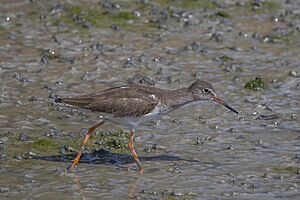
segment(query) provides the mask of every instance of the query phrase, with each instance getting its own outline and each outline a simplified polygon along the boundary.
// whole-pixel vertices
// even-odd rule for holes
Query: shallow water
[[[134,4],[129,1],[117,1],[113,4],[102,1],[33,1],[0,1],[0,8],[0,157],[0,199],[196,199],[297,199],[299,195],[300,129],[299,120],[300,108],[299,15],[300,4],[295,1],[269,1],[263,4],[256,1],[243,1],[240,6],[227,0],[214,3],[207,1],[138,1]],[[62,152],[63,146],[78,148],[85,129],[100,120],[96,113],[52,103],[55,96],[72,96],[104,89],[116,85],[130,82],[149,84],[164,88],[178,88],[190,85],[196,78],[211,81],[218,95],[239,111],[239,116],[214,103],[208,102],[182,108],[156,121],[139,126],[136,148],[145,167],[145,174],[140,176],[126,146],[127,133],[113,134],[121,128],[113,124],[105,124],[91,142],[76,170],[71,173],[64,173],[75,152]],[[268,89],[257,91],[245,89],[244,84],[259,75],[268,85]],[[116,143],[116,138],[120,138],[120,145]],[[110,146],[111,137],[114,145]]]

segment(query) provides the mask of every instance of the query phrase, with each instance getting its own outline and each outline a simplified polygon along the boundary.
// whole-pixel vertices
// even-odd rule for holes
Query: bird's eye
[[[207,94],[208,93],[210,92],[210,89],[206,88],[205,89],[204,87],[203,92]]]

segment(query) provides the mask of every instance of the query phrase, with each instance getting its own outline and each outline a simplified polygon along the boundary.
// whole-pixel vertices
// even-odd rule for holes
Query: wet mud
[[[298,1],[260,0],[228,1],[189,0],[181,1],[164,0],[114,1],[89,1],[1,0],[0,5],[0,199],[298,199],[300,195],[300,91],[300,5]],[[141,84],[170,89],[188,86],[197,78],[211,82],[219,96],[240,112],[239,116],[212,102],[203,102],[180,109],[158,120],[141,125],[134,143],[145,168],[145,175],[140,175],[127,147],[129,135],[127,128],[105,123],[92,137],[77,168],[69,174],[65,172],[79,147],[88,128],[101,120],[97,114],[86,110],[55,103],[54,99],[59,96],[74,96],[101,90],[120,84]]]

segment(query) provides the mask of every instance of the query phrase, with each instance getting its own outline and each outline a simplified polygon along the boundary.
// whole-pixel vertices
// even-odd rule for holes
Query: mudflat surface
[[[295,199],[299,198],[300,128],[300,32],[300,5],[298,1],[213,1],[173,1],[169,0],[117,1],[89,1],[1,0],[0,5],[0,199]],[[189,86],[196,78],[211,81],[218,95],[240,112],[239,116],[212,102],[204,102],[177,110],[159,120],[141,125],[135,141],[137,150],[145,167],[145,174],[140,176],[127,148],[128,130],[113,124],[104,124],[91,139],[77,168],[71,174],[64,171],[73,158],[84,136],[86,129],[99,121],[99,115],[85,110],[54,103],[55,96],[72,96],[99,91],[115,85],[134,83],[172,89]],[[264,82],[256,86],[252,80]]]

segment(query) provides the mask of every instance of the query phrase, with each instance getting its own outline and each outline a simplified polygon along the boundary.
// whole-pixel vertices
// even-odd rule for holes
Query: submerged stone
[[[256,78],[251,80],[246,83],[244,87],[247,89],[249,89],[255,91],[259,91],[265,89],[269,88],[268,87],[267,84],[263,79],[262,81],[261,77],[257,76]]]

